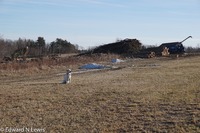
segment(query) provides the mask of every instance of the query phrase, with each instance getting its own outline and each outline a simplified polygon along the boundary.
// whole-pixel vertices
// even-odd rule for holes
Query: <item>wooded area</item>
[[[8,57],[12,59],[28,57],[30,58],[35,57],[40,57],[56,55],[72,53],[76,53],[80,51],[79,50],[80,46],[76,44],[73,44],[66,40],[59,38],[52,42],[48,43],[45,41],[44,37],[38,37],[36,41],[29,39],[25,39],[19,38],[18,40],[14,40],[4,39],[0,36],[0,58]],[[91,50],[90,49],[84,50],[86,51],[94,53],[110,53],[121,54],[121,53],[125,54],[132,53],[136,53],[140,50],[143,50],[151,48],[155,48],[158,46],[146,46],[141,43],[136,39],[127,39],[123,40],[119,40],[115,42],[103,45],[95,48]],[[185,52],[190,53],[199,53],[200,51],[200,47],[198,46],[196,47],[185,47]]]
[[[0,38],[0,58],[5,57],[9,57],[13,58],[20,55],[24,54],[27,48],[28,48],[28,53],[27,57],[37,57],[57,54],[74,53],[78,52],[78,47],[80,46],[72,44],[66,40],[64,40],[60,38],[58,38],[54,41],[50,43],[46,43],[45,39],[42,37],[37,37],[39,38],[35,41],[30,39],[23,39],[19,38],[18,40],[11,40]]]

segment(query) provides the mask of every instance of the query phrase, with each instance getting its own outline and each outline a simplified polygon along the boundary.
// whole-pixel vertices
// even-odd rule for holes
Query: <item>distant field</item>
[[[41,73],[38,70],[38,74],[20,76],[16,71],[15,75],[9,74],[1,74],[0,81],[0,132],[7,129],[31,130],[50,133],[59,132],[73,133],[97,132],[103,133],[108,132],[115,132],[119,133],[128,132],[141,132],[186,133],[184,132],[193,133],[200,132],[200,57],[183,57],[176,59],[166,58],[144,59],[128,59],[127,62],[115,65],[120,69],[103,70],[94,72],[78,73],[72,75],[72,83],[67,85],[59,84],[63,78],[61,74],[63,69]],[[77,71],[74,67],[73,71]]]

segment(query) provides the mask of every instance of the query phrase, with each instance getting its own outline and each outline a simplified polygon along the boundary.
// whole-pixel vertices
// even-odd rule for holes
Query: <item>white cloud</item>
[[[45,5],[58,6],[67,5],[63,3],[67,3],[69,1],[61,0],[6,0],[4,3],[11,5],[22,4],[30,4],[41,5]]]
[[[118,3],[120,2],[111,2],[99,0],[77,0],[77,1],[91,4],[100,5],[106,6],[119,7],[127,7],[122,3],[124,2]]]

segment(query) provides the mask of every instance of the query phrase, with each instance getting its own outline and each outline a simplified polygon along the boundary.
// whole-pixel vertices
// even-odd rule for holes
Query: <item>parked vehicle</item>
[[[180,42],[176,42],[164,43],[159,46],[160,48],[165,49],[163,48],[167,47],[170,54],[183,54],[185,52],[184,47],[182,43],[188,39],[193,37],[191,36],[188,37],[182,41]]]
[[[167,56],[175,54],[179,55],[184,53],[185,51],[184,47],[182,43],[188,39],[193,37],[192,36],[188,36],[187,38],[180,42],[176,42],[162,43],[160,46],[156,47],[149,48],[140,50],[140,52],[136,54],[136,57],[145,58],[151,58],[157,56]],[[163,54],[164,53],[166,54]]]

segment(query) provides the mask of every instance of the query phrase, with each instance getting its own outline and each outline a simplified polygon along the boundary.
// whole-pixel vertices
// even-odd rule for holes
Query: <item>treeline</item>
[[[50,43],[46,43],[45,39],[42,37],[37,37],[39,38],[35,41],[30,39],[24,39],[20,38],[17,40],[11,40],[0,38],[0,57],[8,56],[10,57],[18,51],[22,50],[28,47],[28,56],[42,56],[59,54],[74,53],[78,52],[79,46],[77,45],[72,44],[66,40],[64,40],[60,38],[58,38],[54,41]]]
[[[198,46],[196,47],[186,47],[185,51],[188,53],[200,53],[200,47]]]
[[[25,39],[19,38],[18,40],[14,40],[4,39],[0,36],[0,58],[5,57],[3,56],[10,57],[18,55],[16,54],[24,53],[24,51],[28,46],[28,53],[27,57],[42,56],[52,55],[56,55],[70,53],[74,53],[81,52],[79,51],[80,46],[76,44],[72,44],[68,41],[60,38],[58,38],[54,41],[47,44],[44,38],[45,37],[38,37],[37,40]],[[124,52],[124,53],[131,52],[133,53],[139,51],[137,50],[146,49],[150,47],[158,47],[156,46],[146,46],[140,43],[138,40],[134,39],[127,39],[123,40],[119,40],[114,43],[106,44],[102,46],[99,46],[93,49],[88,49],[88,50],[80,51],[86,53],[88,52],[97,53],[99,52],[104,53],[108,53],[114,51],[113,53],[117,53],[118,54]],[[200,47],[198,46],[196,47],[185,47],[185,51],[188,53],[199,53],[200,51]],[[114,45],[111,44],[116,44]]]

